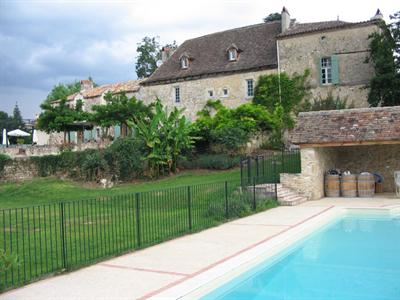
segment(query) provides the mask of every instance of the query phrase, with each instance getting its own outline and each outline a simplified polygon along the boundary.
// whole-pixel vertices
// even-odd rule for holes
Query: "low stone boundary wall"
[[[285,188],[287,188],[297,193],[298,194],[307,198],[307,200],[313,200],[312,196],[312,192],[311,192],[309,187],[306,184],[304,177],[301,173],[297,174],[281,173],[280,176],[280,181],[281,185]]]
[[[28,158],[19,158],[8,161],[4,167],[4,170],[0,174],[0,182],[16,182],[31,179],[38,176],[38,170],[36,164]]]

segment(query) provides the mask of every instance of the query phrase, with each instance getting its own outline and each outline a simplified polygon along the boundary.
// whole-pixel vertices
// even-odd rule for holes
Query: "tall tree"
[[[268,16],[263,19],[263,21],[267,23],[268,22],[279,20],[281,20],[281,14],[277,12],[273,13],[272,13],[268,15]]]
[[[370,55],[367,59],[366,62],[372,61],[374,67],[375,73],[369,84],[370,91],[369,89],[368,101],[371,106],[385,106],[400,105],[400,66],[399,62],[400,46],[400,11],[390,18],[395,21],[387,25],[383,20],[379,25],[381,30],[370,35]]]
[[[12,126],[15,128],[13,129],[19,128],[23,128],[24,126],[24,124],[20,110],[17,103],[16,103],[14,108],[13,111],[12,122]]]
[[[53,132],[64,132],[64,142],[66,142],[67,133],[71,130],[71,128],[75,122],[87,120],[90,114],[83,112],[82,108],[83,104],[81,100],[77,101],[75,108],[71,108],[67,103],[66,99],[62,99],[59,103],[56,104],[45,101],[41,106],[43,112],[39,116],[37,121],[37,125],[38,129],[42,130],[48,133]]]
[[[113,95],[112,93],[107,93],[104,98],[107,104],[103,105],[93,105],[92,109],[94,112],[90,119],[102,127],[107,128],[114,125],[120,125],[122,130],[121,135],[124,136],[126,135],[127,124],[128,120],[134,120],[140,117],[151,117],[151,107],[147,106],[141,101],[138,100],[134,97],[128,98],[125,93]]]
[[[160,45],[155,37],[149,37],[145,36],[139,44],[136,50],[138,55],[135,67],[136,73],[139,78],[144,78],[148,77],[155,71],[157,67],[156,63],[161,57],[160,49]]]
[[[65,99],[69,96],[80,91],[81,90],[81,86],[80,81],[73,81],[75,82],[64,84],[65,83],[60,83],[54,86],[51,91],[48,95],[46,99],[46,101],[51,102],[56,100]],[[88,80],[89,80],[93,82],[93,86],[96,87],[97,85],[89,75]]]

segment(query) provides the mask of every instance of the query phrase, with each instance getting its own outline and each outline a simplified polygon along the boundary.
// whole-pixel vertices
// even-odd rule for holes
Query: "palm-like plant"
[[[193,147],[194,138],[190,136],[189,124],[184,116],[182,116],[183,109],[174,108],[169,114],[167,109],[161,103],[158,99],[154,106],[154,113],[151,119],[144,117],[140,117],[128,123],[136,129],[137,136],[143,140],[149,151],[146,158],[148,161],[151,172],[151,176],[158,176],[161,169],[167,167],[169,173],[176,171],[176,164],[182,152]]]

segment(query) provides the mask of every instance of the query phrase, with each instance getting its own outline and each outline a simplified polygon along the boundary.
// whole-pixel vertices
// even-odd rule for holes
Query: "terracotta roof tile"
[[[295,144],[313,144],[336,143],[361,142],[384,141],[400,141],[400,106],[394,106],[392,107],[372,108],[337,110],[300,113],[297,119],[296,127],[291,134],[291,141]]]

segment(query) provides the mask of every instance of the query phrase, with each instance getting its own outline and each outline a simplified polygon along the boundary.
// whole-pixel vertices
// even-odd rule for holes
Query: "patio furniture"
[[[400,171],[395,171],[394,174],[395,187],[396,191],[396,194],[399,198],[400,196]]]

